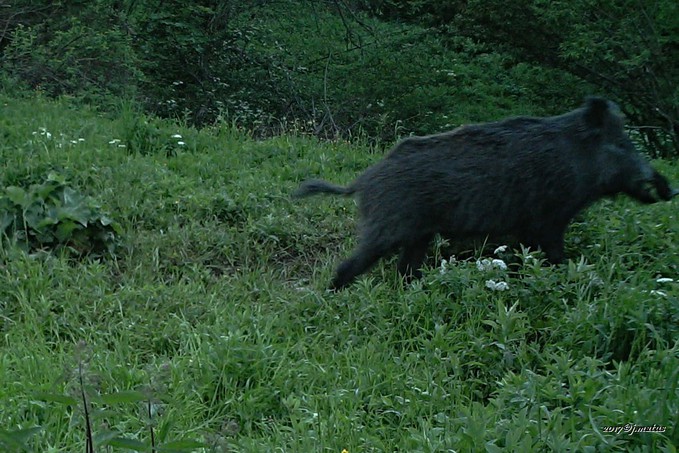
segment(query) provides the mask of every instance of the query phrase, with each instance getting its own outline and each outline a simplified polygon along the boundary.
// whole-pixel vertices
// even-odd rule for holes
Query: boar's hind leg
[[[378,260],[392,250],[393,246],[388,246],[382,243],[370,243],[362,242],[352,256],[340,264],[331,283],[330,289],[335,290],[339,290],[343,288],[353,281],[358,276],[370,268]]]
[[[418,279],[423,275],[420,269],[423,263],[431,237],[432,236],[425,236],[413,240],[404,244],[401,251],[398,264],[398,273],[408,281],[413,278]]]

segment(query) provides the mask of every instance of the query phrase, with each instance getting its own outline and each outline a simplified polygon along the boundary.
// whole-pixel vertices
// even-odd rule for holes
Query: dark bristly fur
[[[560,263],[564,257],[564,233],[569,223],[577,213],[599,199],[623,193],[645,203],[671,199],[678,192],[670,187],[666,178],[653,169],[637,151],[623,129],[623,121],[616,104],[601,98],[587,98],[583,107],[559,116],[543,118],[518,117],[490,123],[464,126],[441,134],[408,138],[398,143],[384,159],[369,168],[346,188],[318,180],[305,181],[294,194],[299,197],[325,193],[357,196],[361,221],[358,249],[338,268],[331,285],[335,289],[343,288],[385,255],[400,251],[398,270],[401,275],[418,277],[430,241],[437,232],[452,237],[475,235],[512,235],[528,246],[541,248],[551,263]]]

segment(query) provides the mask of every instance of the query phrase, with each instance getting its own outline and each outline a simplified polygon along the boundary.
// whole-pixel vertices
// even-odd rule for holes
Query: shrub
[[[103,213],[100,208],[91,198],[84,196],[66,184],[65,180],[55,173],[50,173],[44,183],[31,185],[28,189],[12,186],[5,188],[0,198],[0,232],[23,247],[28,250],[65,248],[79,255],[93,253],[98,254],[105,252],[113,253],[120,237],[121,229],[119,225]]]

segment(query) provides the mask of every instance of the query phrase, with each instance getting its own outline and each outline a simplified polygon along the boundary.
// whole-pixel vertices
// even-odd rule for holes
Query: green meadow
[[[623,197],[596,204],[576,219],[567,233],[567,264],[545,267],[541,255],[513,244],[503,252],[481,242],[456,244],[440,238],[431,248],[423,279],[404,286],[397,277],[394,260],[385,260],[343,292],[326,292],[334,268],[353,248],[356,210],[352,199],[321,197],[294,201],[289,194],[308,176],[346,183],[387,151],[358,142],[320,141],[293,129],[272,139],[257,140],[228,122],[198,130],[181,123],[147,117],[122,103],[115,114],[104,115],[65,100],[0,95],[0,195],[20,213],[0,247],[0,450],[36,452],[118,451],[287,452],[603,451],[675,452],[679,441],[679,235],[678,200],[645,206]],[[102,249],[89,252],[87,238],[69,243],[68,238],[83,229],[79,214],[103,229]],[[56,227],[61,241],[41,242],[29,224],[33,212],[60,214],[37,229]],[[62,210],[50,211],[40,187],[64,188]],[[679,187],[679,164],[656,160],[653,164]],[[510,267],[484,266],[483,259],[503,259]]]

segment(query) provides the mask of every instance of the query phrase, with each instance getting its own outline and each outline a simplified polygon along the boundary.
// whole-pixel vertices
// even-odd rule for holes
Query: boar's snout
[[[679,190],[671,188],[667,179],[667,178],[662,175],[656,171],[654,171],[653,182],[654,187],[657,194],[660,199],[668,201],[678,194],[679,194]]]
[[[652,170],[652,174],[650,178],[645,178],[639,181],[633,182],[627,193],[636,199],[644,203],[654,203],[663,200],[667,201],[671,200],[674,196],[679,195],[679,190],[675,189],[671,187],[667,178],[655,170]]]

